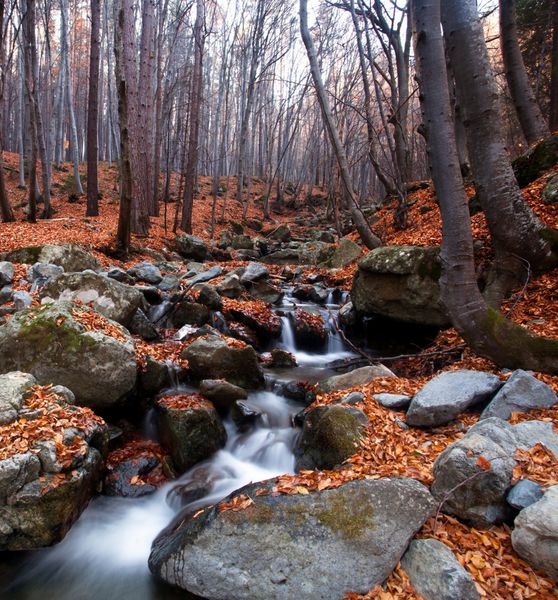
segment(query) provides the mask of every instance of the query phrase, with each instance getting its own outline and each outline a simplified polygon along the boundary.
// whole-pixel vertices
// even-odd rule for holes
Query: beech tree
[[[555,235],[546,228],[534,214],[524,199],[513,172],[504,137],[495,79],[491,67],[475,0],[446,0],[443,5],[442,15],[447,46],[466,132],[473,177],[478,197],[488,222],[496,255],[496,261],[488,297],[492,304],[497,305],[507,291],[519,283],[523,283],[527,272],[525,261],[532,270],[543,270],[555,265],[557,260],[551,239]]]
[[[10,222],[15,220],[15,218],[6,189],[5,180],[3,158],[3,120],[0,118],[0,211],[3,222]],[[4,108],[5,58],[4,31],[4,20],[5,4],[4,0],[0,0],[0,114],[3,114]]]
[[[87,136],[87,205],[86,216],[95,216],[99,215],[98,198],[98,118],[99,88],[100,32],[101,0],[91,0],[91,35],[89,81]]]
[[[548,135],[549,130],[541,112],[530,84],[528,78],[518,41],[515,0],[499,0],[500,16],[500,36],[501,48],[507,83],[522,130],[526,140],[530,144]]]
[[[440,282],[442,299],[456,328],[471,348],[480,355],[488,357],[500,366],[558,372],[558,342],[552,339],[540,338],[508,320],[495,309],[488,306],[479,289],[476,278],[472,235],[467,196],[464,187],[455,140],[455,132],[447,78],[444,44],[440,25],[441,17],[440,0],[413,0],[414,37],[424,123],[432,175],[442,216],[442,242],[441,255],[442,271]]]

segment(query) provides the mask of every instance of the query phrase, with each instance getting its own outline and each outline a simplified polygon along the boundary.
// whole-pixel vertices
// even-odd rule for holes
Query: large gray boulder
[[[351,297],[355,310],[362,316],[374,314],[406,322],[437,326],[447,326],[450,322],[446,310],[440,298],[439,279],[441,268],[439,260],[439,248],[433,247],[399,246],[390,246],[376,249],[368,253],[359,261],[352,287]]]
[[[150,571],[165,581],[202,597],[217,600],[251,600],[255,598],[308,600],[342,598],[349,591],[365,593],[384,581],[395,567],[410,540],[434,510],[435,504],[424,485],[410,479],[381,479],[373,481],[354,481],[333,489],[293,495],[256,495],[258,489],[270,491],[276,480],[251,485],[234,492],[225,502],[253,500],[243,511],[220,510],[223,504],[210,508],[195,518],[180,517],[154,541],[149,562]]]
[[[490,398],[502,385],[498,377],[492,374],[479,371],[465,370],[443,372],[431,380],[413,397],[406,416],[407,423],[412,426],[434,426],[446,424],[453,420],[466,409]]]
[[[334,406],[318,406],[308,411],[305,418],[302,431],[297,440],[294,450],[297,470],[306,469],[331,469],[342,463],[356,452],[361,443],[361,437],[368,422],[366,415],[360,410],[347,406],[332,405]]]
[[[511,509],[506,499],[512,484],[513,470],[516,464],[513,456],[517,448],[528,450],[539,442],[558,455],[558,434],[553,432],[552,423],[533,421],[512,426],[506,421],[493,417],[479,422],[471,428],[464,437],[449,445],[437,458],[433,468],[434,480],[431,490],[436,499],[443,503],[442,510],[469,522],[476,526],[484,527],[501,522],[511,515]]]
[[[206,259],[208,252],[208,248],[204,241],[200,238],[189,234],[178,234],[175,240],[176,248],[179,254],[185,258],[187,258],[202,262]]]
[[[20,410],[25,397],[25,392],[38,382],[31,374],[18,371],[0,375],[0,426],[12,422],[17,416],[18,411]]]
[[[90,271],[78,273],[65,273],[49,281],[41,290],[39,294],[42,303],[57,301],[77,301],[91,306],[98,313],[123,325],[128,325],[137,309],[144,306],[144,297],[140,290],[107,277],[102,276]]]
[[[515,551],[523,558],[537,568],[542,570],[553,579],[558,582],[558,484],[549,488],[540,500],[521,511],[515,520],[512,535],[512,544]]]
[[[411,542],[407,551],[401,559],[401,565],[408,575],[417,592],[427,600],[478,600],[480,597],[472,577],[461,565],[449,547],[435,539],[418,539]]]
[[[522,370],[516,370],[505,384],[499,391],[482,413],[480,418],[498,417],[502,419],[509,419],[513,412],[526,413],[536,409],[550,408],[558,402],[558,397],[548,385],[537,379],[531,374]]]
[[[11,252],[6,255],[6,260],[13,262],[26,264],[45,263],[57,265],[63,268],[65,272],[76,272],[88,269],[96,271],[100,269],[100,264],[94,256],[79,246],[72,244],[57,245],[47,244],[47,245],[22,248]]]
[[[165,396],[156,402],[156,412],[159,433],[163,446],[171,456],[175,467],[179,473],[184,472],[197,463],[208,458],[225,445],[227,436],[223,423],[213,405],[198,394],[183,395]]]
[[[182,357],[188,360],[190,373],[194,379],[200,380],[205,379],[223,379],[245,389],[261,388],[264,384],[264,375],[255,351],[251,346],[245,345],[240,342],[232,342],[215,335],[209,335],[193,341],[182,353]]]
[[[14,266],[11,262],[5,261],[0,261],[0,287],[2,287],[11,284],[14,276],[15,271]]]
[[[0,330],[0,372],[19,371],[30,373],[42,384],[56,383],[69,387],[74,393],[78,404],[95,408],[108,408],[123,398],[134,389],[137,373],[137,366],[133,342],[126,330],[113,321],[107,321],[113,332],[118,332],[118,339],[104,331],[89,331],[74,315],[86,309],[67,303],[54,303],[16,313]]]
[[[53,393],[53,389],[43,392],[41,399],[31,398],[35,381],[31,374],[11,373],[0,377],[0,385],[18,379],[21,383],[26,378],[28,385],[20,390],[20,404],[14,419],[14,436],[19,433],[18,447],[11,445],[3,447],[0,456],[0,551],[11,550],[28,550],[50,545],[61,540],[84,509],[100,483],[103,465],[103,459],[108,443],[108,431],[104,422],[81,408],[67,405],[63,398]],[[32,428],[33,421],[40,417],[42,428]],[[4,435],[10,436],[10,426],[5,424]],[[33,400],[33,405],[27,406],[28,398]],[[21,431],[27,434],[24,438]]]
[[[380,378],[388,378],[397,377],[394,373],[382,364],[376,364],[359,368],[344,374],[332,376],[318,384],[317,393],[324,393],[341,390],[349,389],[353,387],[366,385],[375,379]]]

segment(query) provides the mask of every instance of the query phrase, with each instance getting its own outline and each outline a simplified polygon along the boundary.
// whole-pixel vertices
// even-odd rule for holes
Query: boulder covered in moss
[[[23,373],[0,374],[0,390],[6,386],[11,389],[14,405],[17,409],[11,421],[0,426],[0,550],[27,550],[48,546],[61,540],[84,509],[100,484],[103,467],[103,460],[108,444],[108,429],[104,422],[89,410],[67,404],[64,398],[56,393],[55,388],[35,387],[37,382],[32,375]]]
[[[276,480],[252,484],[236,491],[223,501],[195,516],[183,513],[154,541],[149,561],[150,570],[161,579],[198,596],[220,600],[245,600],[256,598],[311,600],[322,598],[343,598],[349,591],[365,594],[388,577],[397,564],[412,538],[435,509],[435,504],[426,487],[411,479],[381,479],[373,481],[351,481],[335,489],[315,490],[291,494],[272,493]]]
[[[32,265],[36,263],[54,264],[63,268],[65,272],[76,272],[88,269],[96,271],[100,270],[100,263],[94,256],[79,246],[74,244],[55,245],[51,244],[47,244],[42,246],[36,246],[21,248],[6,254],[6,260],[17,263],[23,263]]]
[[[558,135],[552,135],[543,140],[512,162],[513,169],[520,187],[524,187],[537,179],[558,163]]]
[[[332,255],[322,266],[333,268],[343,268],[347,266],[357,259],[360,255],[362,250],[359,244],[347,237],[341,238]]]
[[[318,406],[308,411],[305,418],[302,431],[296,442],[294,450],[297,469],[331,469],[342,463],[356,452],[361,442],[361,437],[368,420],[365,414],[360,410],[346,406],[333,405],[335,406]]]
[[[366,254],[359,262],[352,286],[351,297],[354,308],[359,316],[378,315],[404,322],[443,327],[450,324],[447,312],[440,298],[439,278],[441,274],[441,267],[438,247],[399,246],[391,246],[378,248]]]
[[[262,388],[264,384],[264,375],[255,350],[250,346],[242,342],[214,335],[210,335],[194,340],[180,355],[188,361],[190,374],[196,380],[209,379],[224,379],[233,384],[246,389],[253,389]]]
[[[108,408],[124,398],[134,389],[137,373],[137,365],[133,342],[127,331],[116,323],[80,306],[69,303],[55,303],[28,309],[15,314],[6,324],[0,327],[0,372],[21,371],[32,374],[40,384],[60,384],[70,388],[74,392],[77,404],[99,409]]]
[[[156,401],[156,409],[158,429],[162,445],[171,456],[177,472],[181,473],[186,471],[199,462],[208,458],[225,445],[227,436],[224,426],[213,404],[198,394],[181,394],[165,396]]]
[[[125,326],[129,324],[138,308],[144,305],[145,301],[142,292],[138,289],[110,278],[99,275],[91,271],[76,273],[65,273],[49,281],[40,291],[40,297],[43,303],[55,301],[77,301],[91,306],[100,314]]]

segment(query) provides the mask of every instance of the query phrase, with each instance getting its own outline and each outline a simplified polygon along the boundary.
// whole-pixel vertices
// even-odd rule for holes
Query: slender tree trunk
[[[421,99],[428,150],[436,193],[442,216],[442,231],[443,237],[441,254],[442,272],[440,282],[442,299],[456,328],[474,351],[509,369],[517,367],[558,373],[558,341],[536,337],[521,327],[507,320],[497,311],[487,306],[477,286],[475,275],[473,244],[467,198],[462,179],[456,146],[440,23],[440,0],[413,0],[414,35],[421,93]]]
[[[472,170],[478,196],[486,216],[496,252],[496,263],[494,277],[494,285],[489,287],[491,304],[497,305],[503,296],[510,288],[525,280],[525,260],[529,263],[534,271],[552,267],[557,262],[551,243],[544,238],[546,229],[534,214],[524,199],[513,172],[502,131],[502,124],[495,81],[491,68],[475,0],[446,0],[443,4],[443,19],[448,51],[456,84],[459,103],[463,112]]]
[[[382,245],[382,241],[372,232],[361,210],[355,197],[350,176],[346,154],[334,121],[329,104],[313,42],[308,28],[307,9],[307,0],[300,0],[300,26],[302,38],[307,51],[311,73],[313,79],[325,126],[327,130],[336,156],[344,186],[350,198],[350,210],[353,221],[363,242],[368,248],[373,249]]]
[[[19,164],[19,189],[25,189],[25,114],[26,106],[24,52],[24,42],[20,42],[18,54],[18,111],[17,126],[18,142]]]
[[[506,78],[515,109],[524,135],[529,145],[550,134],[541,112],[530,84],[528,78],[518,40],[515,0],[499,0],[500,14],[500,34],[501,48]]]
[[[203,60],[205,36],[203,31],[205,15],[205,9],[204,0],[197,0],[196,4],[197,10],[194,28],[194,41],[195,45],[194,56],[194,70],[192,79],[189,124],[188,157],[185,170],[185,182],[181,224],[181,228],[188,233],[192,233],[192,217],[194,193],[196,182],[196,172],[198,160],[198,149],[201,106],[202,102],[203,74]]]
[[[15,220],[15,218],[8,196],[5,184],[5,179],[3,161],[3,119],[0,118],[0,211],[3,222],[10,222]],[[4,0],[0,0],[0,115],[4,115],[4,89],[5,81],[4,60],[5,56],[4,51],[4,39],[3,35],[4,29],[3,25],[4,21],[4,15],[5,5]]]
[[[116,0],[115,5],[114,49],[115,57],[115,76],[118,100],[118,106],[120,137],[121,174],[120,205],[116,240],[118,249],[125,254],[129,253],[131,234],[132,182],[129,127],[127,78],[124,63],[124,34],[132,24],[132,0]]]
[[[549,127],[551,132],[558,130],[558,3],[556,0],[553,2],[552,13],[553,31],[551,57],[551,83],[550,98],[549,121]]]
[[[70,123],[71,145],[71,150],[74,172],[75,190],[78,195],[83,195],[83,189],[79,172],[79,145],[73,98],[72,83],[70,69],[70,63],[68,41],[68,0],[61,0],[61,29],[62,33],[61,52],[64,62],[64,79],[66,87],[66,98]]]
[[[99,101],[99,74],[100,52],[100,30],[101,0],[91,0],[91,39],[89,73],[88,109],[87,122],[87,205],[86,216],[95,216],[99,215],[98,192],[98,123]]]
[[[36,96],[35,83],[33,73],[34,55],[36,55],[35,23],[36,19],[35,14],[35,0],[22,0],[22,9],[25,11],[23,15],[23,26],[25,38],[25,81],[29,120],[30,153],[29,154],[29,185],[28,208],[28,220],[32,223],[36,223],[37,215],[37,184],[36,186],[37,172],[36,164],[38,153],[38,139],[36,115],[34,105],[36,101]]]

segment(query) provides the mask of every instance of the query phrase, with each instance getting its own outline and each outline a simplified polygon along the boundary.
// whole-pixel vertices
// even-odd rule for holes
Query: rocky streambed
[[[461,370],[441,373],[412,394],[380,393],[368,398],[371,383],[398,379],[391,370],[357,355],[342,330],[354,336],[375,313],[419,314],[416,304],[428,306],[436,295],[436,268],[422,269],[423,254],[408,249],[362,259],[353,290],[354,310],[347,292],[328,286],[319,272],[286,265],[293,250],[285,241],[266,254],[281,267],[257,261],[204,264],[208,250],[195,238],[183,237],[178,250],[201,263],[174,256],[106,269],[81,248],[53,246],[19,251],[0,264],[3,324],[0,328],[0,503],[0,596],[13,599],[182,598],[340,598],[349,592],[365,593],[387,579],[400,561],[416,589],[427,598],[479,598],[473,578],[447,546],[434,539],[412,539],[429,518],[441,510],[479,528],[516,520],[513,541],[518,553],[553,578],[558,529],[549,517],[556,506],[555,489],[517,475],[522,463],[517,453],[540,447],[556,460],[558,437],[548,421],[508,422],[512,415],[555,406],[557,399],[551,388],[522,370],[504,377],[479,371]],[[431,487],[407,476],[376,475],[372,469],[336,478],[346,460],[374,436],[374,416],[366,402],[403,415],[392,420],[402,432],[416,426],[440,435],[438,428],[454,423],[466,411],[480,413],[480,422],[444,443],[427,479]],[[324,253],[341,267],[348,247],[354,261],[356,249],[347,242]],[[376,330],[376,342],[396,354],[402,349],[382,342],[385,330]],[[427,293],[417,294],[418,276],[427,279]],[[422,324],[439,325],[437,318],[422,319]],[[384,452],[378,439],[374,452]],[[419,454],[433,445],[426,441]]]

